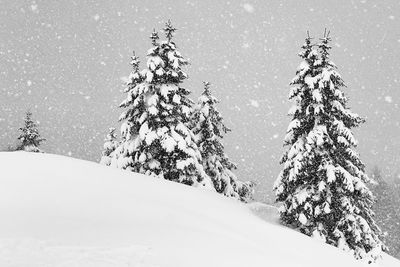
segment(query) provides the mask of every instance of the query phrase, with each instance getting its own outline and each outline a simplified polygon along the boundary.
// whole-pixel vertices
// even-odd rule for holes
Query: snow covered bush
[[[176,45],[172,40],[175,30],[169,21],[164,29],[167,40],[160,42],[156,31],[151,34],[152,47],[147,54],[147,67],[139,72],[139,60],[134,54],[132,61],[133,70],[129,78],[126,90],[127,96],[120,106],[126,109],[119,118],[122,122],[121,131],[122,138],[121,143],[116,149],[111,161],[111,165],[141,173],[185,184],[213,188],[211,180],[205,173],[201,163],[201,154],[195,142],[195,138],[188,126],[193,103],[189,98],[190,91],[182,87],[183,81],[187,78],[187,74],[181,68],[188,64],[177,49]]]
[[[24,126],[18,130],[22,132],[18,138],[19,139],[21,143],[20,144],[17,148],[17,150],[23,150],[29,152],[44,152],[39,148],[41,142],[45,141],[45,139],[41,138],[38,128],[37,124],[32,120],[32,114],[30,111],[26,111],[26,116],[24,120]]]
[[[321,238],[327,243],[351,252],[357,259],[361,258],[371,262],[379,258],[384,245],[380,239],[381,231],[374,221],[372,208],[374,197],[367,185],[371,180],[365,173],[365,167],[354,148],[358,144],[350,129],[360,125],[364,120],[358,115],[350,111],[347,105],[348,101],[341,90],[345,85],[336,67],[329,57],[329,33],[316,46],[311,43],[311,38],[307,38],[305,43],[302,47],[303,51],[299,54],[303,61],[297,70],[296,75],[291,84],[290,99],[295,101],[295,105],[290,109],[289,113],[293,118],[287,130],[284,142],[288,148],[281,160],[283,168],[275,183],[276,200],[284,203],[280,209],[281,218],[284,223],[298,229],[308,235],[317,236]]]
[[[215,97],[211,95],[210,85],[207,81],[204,84],[204,91],[198,100],[197,106],[192,116],[193,132],[196,136],[198,146],[202,156],[202,161],[205,172],[210,177],[217,192],[229,197],[232,197],[246,202],[251,199],[253,191],[253,183],[249,182],[244,183],[238,180],[233,171],[238,167],[230,161],[224,151],[224,147],[221,141],[223,137],[230,129],[224,125],[222,116],[215,106],[219,102]]]
[[[105,166],[110,166],[112,157],[115,150],[118,146],[117,136],[115,132],[116,129],[114,128],[110,128],[105,140],[103,147],[102,158],[101,156],[100,164],[107,165]]]

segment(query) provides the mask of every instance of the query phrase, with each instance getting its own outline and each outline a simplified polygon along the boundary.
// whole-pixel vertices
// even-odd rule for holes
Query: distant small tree
[[[17,138],[19,139],[21,143],[20,144],[17,148],[17,150],[23,150],[29,152],[44,152],[39,148],[41,143],[42,142],[46,140],[42,138],[38,130],[38,126],[32,119],[32,114],[29,110],[28,112],[27,110],[23,128],[18,129],[21,131],[21,135]]]
[[[100,162],[100,164],[107,165],[105,166],[110,166],[111,164],[112,155],[117,147],[119,143],[117,140],[117,136],[115,132],[115,127],[114,129],[113,127],[109,129],[109,132],[106,137],[105,142],[103,146],[104,151],[103,149],[102,156]]]

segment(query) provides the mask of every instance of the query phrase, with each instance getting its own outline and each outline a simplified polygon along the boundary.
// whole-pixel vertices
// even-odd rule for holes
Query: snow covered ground
[[[308,266],[364,266],[349,255],[335,248],[279,225],[275,208],[259,203],[245,205],[210,192],[175,183],[115,169],[90,162],[55,155],[20,152],[2,152],[0,156],[0,267],[28,267],[50,266],[75,267],[174,266]],[[378,266],[400,266],[400,262],[389,256],[385,256]]]

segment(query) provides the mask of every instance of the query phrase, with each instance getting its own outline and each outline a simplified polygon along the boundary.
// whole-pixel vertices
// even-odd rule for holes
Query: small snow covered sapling
[[[115,132],[115,127],[114,129],[113,127],[109,129],[109,132],[106,137],[105,142],[103,146],[104,151],[103,149],[102,156],[100,162],[100,164],[107,165],[105,166],[110,166],[111,164],[111,160],[115,151],[115,150],[118,146],[117,136]]]
[[[248,182],[244,183],[238,180],[233,171],[237,168],[235,164],[230,161],[224,151],[224,147],[221,141],[226,133],[231,130],[224,125],[222,116],[215,106],[219,101],[211,94],[210,83],[204,82],[204,91],[198,100],[198,103],[192,116],[192,130],[196,137],[198,146],[202,156],[202,161],[205,172],[210,177],[217,192],[229,197],[232,197],[247,202],[252,198],[253,188],[253,183]]]
[[[348,101],[341,90],[345,85],[336,67],[329,57],[329,34],[325,34],[318,45],[313,45],[309,36],[302,47],[303,51],[299,54],[303,61],[297,70],[296,75],[290,84],[291,88],[289,99],[294,100],[296,104],[290,109],[289,113],[293,118],[287,130],[284,142],[288,149],[284,154],[281,160],[283,167],[275,183],[276,200],[283,203],[280,209],[281,218],[284,223],[298,229],[308,235],[317,236],[327,243],[352,252],[357,259],[365,259],[373,262],[379,257],[384,246],[381,240],[381,232],[373,219],[372,205],[374,198],[367,185],[371,180],[365,173],[365,167],[354,149],[357,143],[350,129],[360,125],[364,120],[358,115],[350,111],[347,105]]]
[[[44,152],[39,148],[41,143],[42,142],[46,140],[42,138],[41,137],[38,129],[38,125],[32,120],[32,114],[30,111],[26,111],[26,116],[24,120],[24,126],[18,130],[22,131],[18,139],[21,143],[20,144],[17,148],[17,150],[23,150],[29,152]]]

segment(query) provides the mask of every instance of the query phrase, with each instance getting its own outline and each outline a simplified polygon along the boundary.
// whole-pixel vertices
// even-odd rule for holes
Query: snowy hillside
[[[54,155],[19,152],[0,153],[0,266],[30,267],[49,266],[77,267],[136,266],[282,266],[364,266],[353,260],[352,256],[277,224],[276,209],[260,204],[245,205],[214,193],[179,184],[102,166],[98,164]],[[386,255],[380,266],[400,266],[400,262]],[[253,209],[259,216],[253,215]]]

